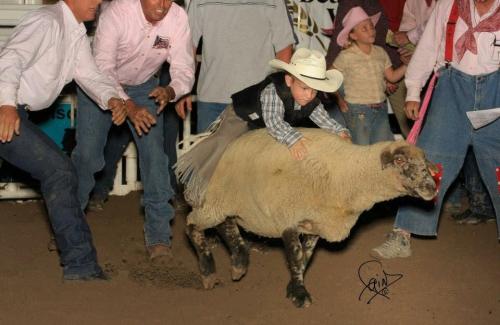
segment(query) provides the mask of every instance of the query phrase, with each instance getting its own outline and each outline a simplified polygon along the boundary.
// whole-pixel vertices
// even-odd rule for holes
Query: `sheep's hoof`
[[[203,288],[209,290],[209,289],[213,289],[216,285],[220,284],[220,282],[217,278],[215,274],[211,274],[207,276],[202,275],[201,277],[203,286]]]
[[[311,306],[312,300],[310,295],[303,285],[295,284],[297,283],[290,282],[287,287],[287,298],[291,299],[294,305],[299,308],[303,308]]]
[[[246,274],[247,270],[247,268],[245,267],[240,267],[232,266],[231,272],[232,280],[234,281],[238,281]]]

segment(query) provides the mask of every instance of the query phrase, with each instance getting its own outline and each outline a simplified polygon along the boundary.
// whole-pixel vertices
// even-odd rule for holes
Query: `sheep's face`
[[[381,154],[381,158],[382,168],[395,168],[399,173],[403,188],[406,190],[408,195],[422,198],[426,200],[432,199],[436,193],[436,185],[431,173],[437,173],[435,165],[428,161],[425,157],[424,151],[413,145],[408,144],[404,142],[395,142],[387,147]]]

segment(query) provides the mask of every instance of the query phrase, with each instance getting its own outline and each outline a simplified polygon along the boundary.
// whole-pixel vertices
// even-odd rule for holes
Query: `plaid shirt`
[[[304,136],[284,120],[285,108],[283,103],[277,93],[274,84],[270,83],[261,93],[262,117],[268,131],[277,141],[290,147],[300,139]],[[323,105],[320,103],[313,111],[309,117],[317,126],[323,129],[326,129],[333,133],[348,132],[348,130],[329,116]],[[300,110],[300,105],[295,102],[294,105],[294,110]]]

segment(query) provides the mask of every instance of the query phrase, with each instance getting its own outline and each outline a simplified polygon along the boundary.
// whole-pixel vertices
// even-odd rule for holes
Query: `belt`
[[[376,109],[377,109],[382,107],[383,105],[383,103],[377,103],[375,104],[367,104],[365,105],[371,108]]]

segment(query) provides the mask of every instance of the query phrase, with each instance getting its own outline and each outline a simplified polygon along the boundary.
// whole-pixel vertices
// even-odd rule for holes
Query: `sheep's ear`
[[[398,148],[392,152],[391,152],[390,148],[386,148],[381,154],[381,158],[382,170],[390,166],[391,165],[400,167],[404,165],[408,162],[406,151],[404,148]]]
[[[391,148],[385,148],[382,152],[380,157],[381,161],[382,169],[383,170],[393,163],[393,155],[390,149]]]

